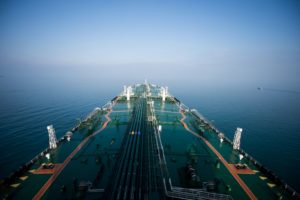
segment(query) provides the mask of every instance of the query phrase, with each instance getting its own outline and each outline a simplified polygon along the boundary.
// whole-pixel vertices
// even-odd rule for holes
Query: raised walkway
[[[245,183],[238,175],[235,170],[232,169],[230,165],[224,158],[210,143],[207,139],[201,136],[195,132],[191,130],[185,122],[186,117],[184,113],[184,112],[181,111],[182,118],[180,121],[186,130],[191,133],[195,136],[199,138],[203,141],[204,141],[207,146],[211,149],[224,165],[232,175],[237,182],[238,182],[241,187],[245,192],[251,200],[257,200],[256,196],[254,194],[248,187]]]
[[[81,149],[90,139],[99,133],[106,128],[107,124],[112,120],[109,117],[109,116],[112,111],[113,110],[109,110],[109,111],[105,116],[106,120],[100,129],[96,131],[92,134],[84,139],[73,151],[64,161],[60,166],[47,181],[40,189],[37,193],[33,198],[33,200],[37,200],[41,199],[46,192],[49,188],[54,182],[63,170],[68,164],[71,160]]]

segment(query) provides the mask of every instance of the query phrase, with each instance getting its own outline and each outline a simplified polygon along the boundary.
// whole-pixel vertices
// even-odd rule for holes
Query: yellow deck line
[[[273,183],[267,183],[267,185],[271,188],[275,187],[277,185]]]
[[[28,177],[29,176],[24,176],[20,177],[21,180],[25,181]]]
[[[268,178],[264,176],[260,176],[258,177],[262,180],[266,180]]]
[[[20,184],[21,183],[17,183],[9,185],[14,188],[17,188]]]

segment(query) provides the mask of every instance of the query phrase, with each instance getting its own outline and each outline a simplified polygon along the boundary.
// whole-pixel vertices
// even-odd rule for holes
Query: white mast
[[[49,147],[50,149],[54,149],[57,148],[57,139],[55,133],[55,128],[54,130],[53,125],[51,125],[47,126],[47,127],[49,138]]]
[[[131,91],[131,87],[129,87],[131,86],[127,87],[127,92],[126,97],[127,95],[127,101],[131,100],[130,99]]]
[[[123,95],[126,95],[127,89],[126,85],[124,85]]]
[[[166,96],[166,90],[163,86],[161,89],[162,95],[162,100],[164,103]]]
[[[241,138],[242,128],[237,128],[235,132],[233,143],[233,149],[240,149],[240,142]]]

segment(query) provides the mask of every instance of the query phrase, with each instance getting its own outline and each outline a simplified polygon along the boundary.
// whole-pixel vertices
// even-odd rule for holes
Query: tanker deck
[[[206,120],[197,110],[189,108],[168,92],[168,88],[146,83],[124,87],[124,91],[102,107],[97,108],[76,126],[67,132],[65,136],[58,140],[56,148],[46,149],[31,160],[6,179],[1,180],[0,197],[10,199],[152,199],[299,199],[299,194],[273,173],[240,148],[234,150],[233,142]]]

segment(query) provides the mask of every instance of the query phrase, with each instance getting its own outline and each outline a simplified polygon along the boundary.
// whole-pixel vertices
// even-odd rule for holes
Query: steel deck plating
[[[220,132],[214,127],[196,110],[190,109],[169,93],[167,88],[145,83],[123,88],[125,90],[101,108],[97,108],[75,127],[71,129],[72,136],[69,142],[66,135],[58,141],[56,149],[47,149],[38,155],[10,176],[1,181],[1,198],[22,199],[146,199],[298,199],[300,195],[272,172],[263,166],[243,150],[233,150],[231,141],[224,135],[224,142],[220,142]],[[42,163],[55,163],[54,168],[44,173],[41,169]],[[237,162],[248,167],[243,170],[235,169]],[[50,153],[50,160],[45,157],[46,153]],[[241,161],[239,155],[245,156]]]

